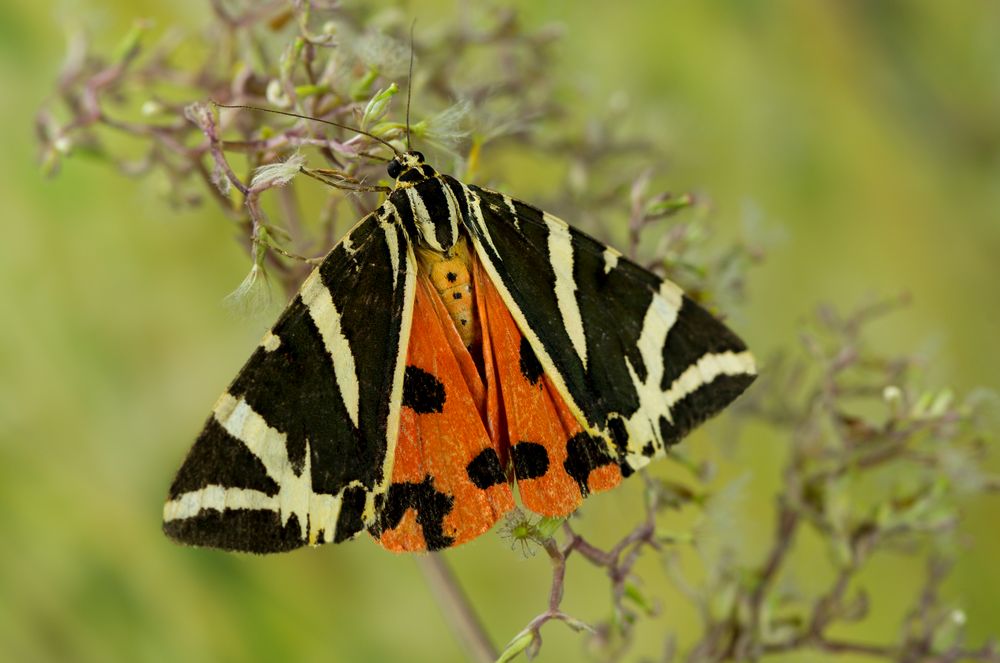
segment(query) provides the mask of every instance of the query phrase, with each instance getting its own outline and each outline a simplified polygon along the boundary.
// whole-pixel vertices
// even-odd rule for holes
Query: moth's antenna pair
[[[249,105],[234,104],[236,105],[224,104],[213,101],[214,105],[221,108],[240,109],[254,110],[282,115],[322,123],[355,132],[368,137],[388,147],[397,157],[401,155],[399,151],[389,142],[371,133],[358,128],[328,120],[323,119],[291,112]]]
[[[235,104],[231,105],[212,101],[214,105],[221,108],[253,110],[272,113],[326,124],[364,135],[386,146],[398,157],[403,156],[391,143],[367,131],[354,127],[329,120],[309,116],[287,111],[266,108],[250,105]],[[413,36],[416,20],[415,18],[410,27],[410,51],[405,122],[406,146],[407,153],[411,150],[410,129],[410,105],[412,93],[413,68],[414,62]]]

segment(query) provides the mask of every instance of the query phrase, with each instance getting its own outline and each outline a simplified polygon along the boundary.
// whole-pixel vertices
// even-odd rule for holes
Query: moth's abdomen
[[[475,293],[471,277],[471,259],[466,238],[461,236],[450,251],[443,253],[418,247],[417,254],[420,271],[426,273],[442,301],[464,344],[469,347],[479,343],[481,338],[480,325],[476,312]]]

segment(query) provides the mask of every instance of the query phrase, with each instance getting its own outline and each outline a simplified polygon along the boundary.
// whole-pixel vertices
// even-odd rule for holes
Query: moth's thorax
[[[462,235],[449,252],[443,253],[422,247],[417,249],[416,255],[420,271],[426,274],[440,297],[466,348],[471,347],[481,340],[479,320],[476,314],[475,295],[471,275],[471,259],[467,239]]]
[[[452,178],[439,174],[422,161],[422,156],[416,157],[420,153],[407,153],[393,162],[395,166],[389,173],[397,173],[395,186],[388,198],[410,238],[418,244],[439,252],[446,253],[453,247],[458,239],[465,202],[458,199],[460,195],[464,196],[464,187]]]
[[[475,309],[471,273],[471,259],[467,240],[461,233],[467,202],[461,199],[465,196],[465,187],[452,178],[439,174],[425,162],[422,153],[411,151],[398,156],[388,165],[388,174],[396,180],[394,188],[389,196],[389,200],[408,235],[414,243],[420,271],[428,277],[441,299],[464,344],[468,347],[480,341],[480,331]]]

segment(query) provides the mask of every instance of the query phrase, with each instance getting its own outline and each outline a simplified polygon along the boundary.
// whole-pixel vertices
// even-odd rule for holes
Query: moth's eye
[[[391,179],[395,179],[399,177],[403,170],[402,164],[398,160],[394,159],[388,163],[387,168],[387,173]]]

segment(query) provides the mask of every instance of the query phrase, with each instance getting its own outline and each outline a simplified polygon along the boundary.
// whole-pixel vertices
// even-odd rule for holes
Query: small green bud
[[[282,80],[288,80],[299,59],[306,41],[302,37],[298,37],[290,43],[281,56],[279,66],[279,70]]]
[[[378,121],[384,117],[388,109],[393,97],[400,90],[394,82],[386,88],[380,89],[368,102],[363,113],[360,128],[366,130],[373,123]]]
[[[552,537],[563,523],[565,519],[560,517],[543,517],[534,525],[535,535],[539,540],[544,540]]]

